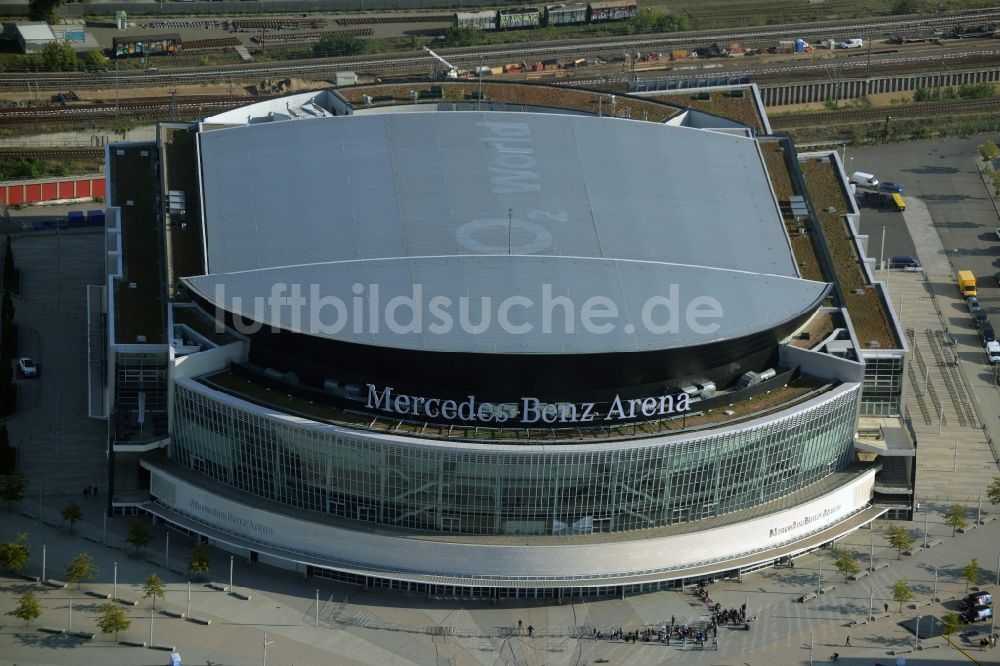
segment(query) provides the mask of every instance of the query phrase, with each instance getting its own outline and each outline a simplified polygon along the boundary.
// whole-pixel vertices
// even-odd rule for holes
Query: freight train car
[[[497,10],[485,10],[487,11],[465,12],[459,12],[454,15],[453,25],[462,28],[472,28],[490,31],[496,30],[497,20]]]
[[[541,13],[538,8],[521,7],[512,9],[502,9],[497,12],[497,21],[499,30],[519,29],[530,28],[536,28],[540,26]]]
[[[590,11],[589,22],[592,23],[627,20],[635,17],[637,13],[637,6],[635,0],[610,0],[602,2],[590,2],[589,7]]]
[[[147,56],[171,54],[181,50],[182,40],[180,34],[162,34],[158,35],[126,36],[113,38],[111,56],[118,58],[124,58],[136,56]]]
[[[553,26],[583,24],[587,22],[588,6],[583,3],[567,3],[563,4],[546,5],[544,9],[545,26]]]

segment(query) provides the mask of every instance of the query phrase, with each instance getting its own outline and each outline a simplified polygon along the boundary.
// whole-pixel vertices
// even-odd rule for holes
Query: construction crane
[[[442,57],[426,46],[422,48],[430,55],[443,65],[445,69],[439,72],[440,78],[457,79],[459,76],[459,70]]]

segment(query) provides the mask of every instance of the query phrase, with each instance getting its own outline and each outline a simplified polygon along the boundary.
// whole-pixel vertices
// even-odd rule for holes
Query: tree
[[[965,518],[966,511],[965,507],[960,504],[952,504],[949,508],[945,515],[945,522],[953,528],[953,532],[952,536],[954,537],[957,529],[964,527],[968,524]]]
[[[198,576],[208,573],[210,569],[209,549],[207,543],[199,543],[194,549],[188,561],[188,570],[192,573]]]
[[[350,35],[327,35],[316,42],[313,47],[313,53],[317,55],[354,55],[366,53],[371,50],[372,42]]]
[[[92,49],[84,53],[80,59],[80,66],[87,71],[99,71],[104,70],[107,64],[107,59],[100,49]]]
[[[943,635],[949,636],[959,630],[960,624],[959,616],[955,613],[945,613],[941,618],[941,630]]]
[[[902,604],[912,599],[913,595],[908,583],[907,579],[901,579],[894,583],[891,593],[893,600],[899,602],[899,612],[902,613]]]
[[[19,533],[12,542],[0,544],[0,563],[6,570],[19,575],[27,565],[30,558],[30,548],[27,544],[27,533]]]
[[[966,582],[966,593],[968,593],[969,586],[978,583],[979,569],[978,560],[974,558],[962,569],[962,574],[963,578]]]
[[[992,482],[987,491],[988,498],[993,505],[1000,504],[1000,477],[995,477]]]
[[[897,549],[897,559],[901,559],[901,554],[903,550],[907,550],[912,547],[914,541],[908,530],[896,524],[892,523],[887,527],[886,534],[886,539],[891,546]]]
[[[95,578],[99,571],[98,567],[93,561],[91,556],[88,553],[84,552],[77,555],[65,568],[65,575],[68,583],[76,583],[79,589],[81,583]]]
[[[121,134],[123,142],[126,138],[128,133],[136,128],[136,123],[129,119],[121,119],[112,125],[112,131],[117,134]]]
[[[140,549],[153,544],[153,538],[150,532],[146,526],[137,520],[133,518],[129,520],[129,525],[126,536],[126,542],[134,546],[137,554]]]
[[[41,604],[32,591],[26,591],[19,596],[17,607],[12,610],[7,612],[6,615],[10,615],[16,617],[25,621],[27,626],[40,616],[42,612]]]
[[[102,633],[110,633],[114,632],[116,642],[118,639],[118,632],[126,630],[130,627],[131,621],[126,618],[124,611],[121,607],[111,602],[103,604],[101,611],[101,615],[97,622],[97,626],[101,629]]]
[[[980,155],[984,162],[991,162],[1000,154],[1000,150],[994,142],[989,139],[978,147],[979,156]]]
[[[165,592],[163,580],[154,573],[150,573],[143,585],[144,597],[151,597],[153,601],[153,609],[155,610],[156,599],[159,598],[161,599],[165,597]]]
[[[74,502],[70,501],[60,512],[61,517],[64,522],[69,522],[70,526],[70,531],[72,534],[74,523],[81,521],[83,516],[81,508]]]
[[[59,8],[61,4],[61,0],[29,0],[29,18],[33,21],[43,21],[51,24],[59,22]]]
[[[11,474],[0,477],[0,499],[3,499],[7,504],[8,511],[12,509],[14,505],[24,499],[25,494],[25,490],[27,483],[24,478],[16,474]]]
[[[857,574],[860,570],[860,566],[853,554],[846,550],[837,548],[833,552],[835,559],[835,565],[838,570],[846,579],[853,575]]]
[[[74,71],[78,69],[79,63],[75,54],[70,44],[63,42],[51,42],[46,44],[41,53],[42,64],[45,69],[56,72],[70,71]]]

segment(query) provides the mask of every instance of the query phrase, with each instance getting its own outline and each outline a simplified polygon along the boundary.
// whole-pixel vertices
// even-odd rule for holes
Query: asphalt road
[[[973,137],[931,140],[847,149],[847,170],[873,172],[880,180],[896,182],[904,187],[904,197],[917,196],[926,204],[954,269],[971,269],[978,279],[979,300],[996,324],[1000,322],[1000,289],[994,276],[1000,269],[1000,243],[995,230],[1000,226],[1000,216],[976,166],[977,147],[987,139],[998,140],[996,136],[981,134]],[[898,214],[864,209],[862,216],[862,232],[871,234],[870,252],[877,257],[882,225],[886,226],[886,257],[914,253],[913,245]]]

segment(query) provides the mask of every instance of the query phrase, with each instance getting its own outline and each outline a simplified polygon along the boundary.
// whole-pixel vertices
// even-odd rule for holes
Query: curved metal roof
[[[642,351],[694,346],[743,336],[787,321],[820,304],[829,285],[788,277],[656,262],[569,257],[492,255],[407,258],[315,264],[187,278],[188,285],[203,298],[230,312],[271,327],[355,343],[414,350],[516,354],[600,353]]]
[[[272,295],[276,286],[297,284],[301,295],[335,296],[351,306],[354,284],[368,298],[374,284],[384,304],[420,285],[427,301],[436,296],[457,302],[489,296],[495,309],[506,298],[523,296],[540,303],[544,284],[551,295],[571,296],[578,317],[588,297],[607,296],[619,310],[613,334],[542,335],[542,312],[515,304],[506,311],[511,324],[531,325],[532,333],[510,333],[494,325],[485,333],[469,333],[454,325],[448,334],[402,333],[358,324],[334,332],[314,320],[304,332],[337,339],[413,349],[517,353],[630,351],[700,344],[769,328],[817,305],[827,285],[801,280],[757,144],[747,137],[617,118],[507,112],[417,112],[413,113],[302,119],[213,130],[200,135],[208,276],[191,276],[187,282],[206,299],[229,310],[284,328],[305,330],[288,308],[256,316],[253,303]],[[684,307],[699,295],[716,300],[725,313],[712,333],[687,332],[651,333],[641,320],[643,304],[672,295],[676,289]]]

